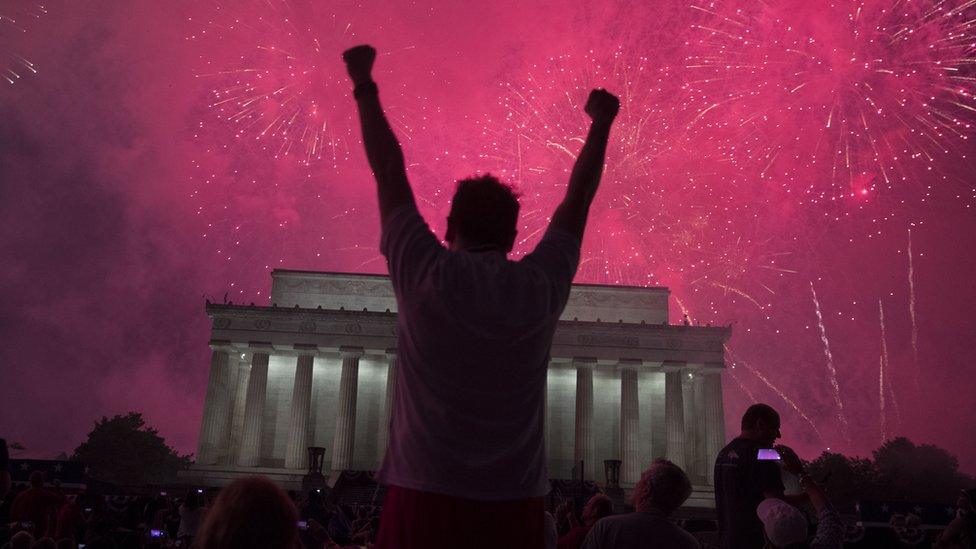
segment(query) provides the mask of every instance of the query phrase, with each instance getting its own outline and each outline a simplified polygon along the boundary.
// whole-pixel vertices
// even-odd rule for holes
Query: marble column
[[[356,422],[356,407],[357,401],[359,360],[363,353],[362,348],[340,348],[342,361],[336,429],[333,441],[333,457],[331,467],[332,471],[339,471],[351,469],[354,452],[354,446]]]
[[[594,449],[594,438],[592,429],[593,417],[593,371],[596,361],[592,360],[574,358],[573,362],[577,371],[576,388],[575,414],[574,467],[578,467],[581,460],[584,465],[584,480],[595,480]]]
[[[226,449],[229,431],[229,420],[232,404],[228,351],[214,350],[212,354],[205,404],[196,463],[202,465],[209,465],[216,464],[221,451]]]
[[[704,379],[704,403],[706,455],[709,463],[713,464],[718,454],[724,446],[726,442],[724,418],[724,409],[722,387],[722,370],[710,370],[705,372]],[[714,466],[707,469],[707,481],[708,485],[714,485]]]
[[[680,365],[670,365],[665,364],[663,368],[665,372],[665,414],[667,449],[667,458],[680,467],[685,468],[684,410],[682,380],[683,373]]]
[[[551,463],[552,451],[550,437],[550,425],[549,427],[550,413],[548,408],[549,402],[548,393],[549,387],[548,378],[553,362],[551,358],[546,367],[545,380],[543,391],[543,426],[544,448],[546,459],[547,468],[551,468]],[[550,469],[550,474],[553,472]]]
[[[639,434],[639,415],[638,374],[636,365],[630,364],[622,364],[621,375],[620,430],[620,455],[622,461],[620,475],[621,484],[629,485],[636,484],[640,477],[641,469],[638,434]]]
[[[314,357],[310,355],[302,355],[297,358],[296,372],[293,390],[285,457],[285,467],[291,469],[304,469],[307,463],[308,431],[310,412],[313,367]]]
[[[691,386],[692,402],[694,412],[691,424],[691,432],[694,461],[693,474],[696,482],[703,483],[707,481],[707,471],[710,465],[714,465],[714,457],[710,463],[707,456],[705,435],[707,426],[706,417],[703,411],[705,398],[704,391],[704,379],[698,370],[688,380]]]
[[[267,383],[269,354],[260,352],[255,352],[252,357],[250,373],[247,389],[244,416],[244,425],[239,456],[238,465],[248,467],[258,466],[260,459],[261,442]]]
[[[395,349],[387,350],[388,364],[385,398],[384,411],[378,431],[377,456],[377,468],[381,465],[388,447],[394,400],[396,383],[397,365],[397,358]]]
[[[250,363],[245,354],[238,355],[234,353],[231,357],[231,362],[237,370],[236,386],[234,395],[231,421],[230,448],[227,459],[228,463],[235,464],[239,462],[243,430],[247,391],[250,375]]]

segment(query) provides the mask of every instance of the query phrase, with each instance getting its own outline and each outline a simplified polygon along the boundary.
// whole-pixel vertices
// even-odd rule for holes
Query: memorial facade
[[[386,276],[277,270],[272,273],[271,306],[207,303],[207,313],[212,320],[210,372],[196,462],[186,476],[204,485],[225,485],[238,476],[264,473],[288,488],[297,488],[307,470],[307,447],[326,447],[324,471],[377,470],[388,441],[389,414],[397,370],[396,300]],[[630,287],[575,284],[555,334],[547,380],[545,437],[550,478],[573,479],[574,466],[582,462],[586,480],[604,481],[603,460],[621,459],[620,480],[624,488],[633,485],[653,458],[666,457],[684,468],[695,485],[704,489],[711,485],[713,460],[725,443],[722,385],[724,345],[730,335],[730,328],[671,325],[668,321],[669,290],[659,287]]]

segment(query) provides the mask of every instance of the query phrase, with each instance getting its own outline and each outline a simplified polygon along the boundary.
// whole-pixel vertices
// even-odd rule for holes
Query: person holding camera
[[[740,435],[727,444],[718,454],[714,470],[715,499],[722,549],[758,549],[764,545],[763,526],[755,512],[762,501],[768,498],[783,499],[785,490],[777,457],[772,450],[776,440],[781,436],[779,414],[769,405],[758,403],[750,406],[742,417]]]

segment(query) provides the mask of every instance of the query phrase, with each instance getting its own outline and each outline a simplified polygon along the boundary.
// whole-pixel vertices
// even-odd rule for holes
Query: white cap
[[[757,506],[757,514],[763,524],[766,535],[770,542],[778,547],[784,547],[793,544],[803,542],[807,540],[808,525],[806,517],[797,509],[788,503],[778,498],[767,498]]]

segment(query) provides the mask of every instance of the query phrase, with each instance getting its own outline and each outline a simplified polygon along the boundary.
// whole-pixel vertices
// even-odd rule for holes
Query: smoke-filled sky
[[[524,199],[517,254],[531,248],[560,195],[586,126],[581,106],[590,87],[603,86],[620,95],[623,103],[584,248],[578,281],[671,287],[671,320],[733,325],[724,390],[729,433],[750,401],[767,401],[784,414],[784,440],[810,458],[825,449],[865,455],[887,436],[903,435],[952,450],[968,472],[976,471],[976,382],[967,349],[976,338],[970,315],[976,310],[972,144],[975,127],[972,9],[952,10],[965,2],[901,2],[867,0],[856,9],[817,2],[626,2],[316,2],[297,0],[221,2],[0,2],[0,248],[6,264],[0,275],[0,435],[27,446],[26,455],[48,457],[73,450],[100,416],[140,410],[168,441],[186,453],[195,450],[207,377],[209,328],[204,298],[266,304],[271,268],[383,272],[373,185],[358,139],[354,108],[339,55],[347,47],[367,41],[380,51],[375,73],[389,115],[403,144],[420,207],[440,235],[455,178],[489,170],[517,186]]]

